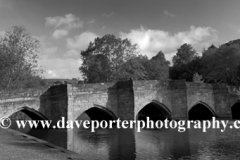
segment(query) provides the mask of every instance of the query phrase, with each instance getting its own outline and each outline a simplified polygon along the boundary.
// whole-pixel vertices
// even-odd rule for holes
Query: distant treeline
[[[176,54],[173,58],[173,63],[171,67],[170,64],[165,58],[164,53],[160,51],[153,57],[149,59],[145,56],[139,54],[140,50],[136,44],[132,44],[128,39],[121,39],[112,35],[106,35],[100,38],[97,38],[89,44],[88,48],[80,53],[83,63],[79,69],[83,76],[85,83],[94,83],[115,81],[128,79],[139,80],[169,80],[167,79],[176,80],[184,79],[187,81],[192,81],[202,83],[226,83],[230,85],[240,85],[240,40],[235,40],[217,47],[212,45],[202,51],[202,55],[201,57],[190,44],[184,44],[177,50]]]
[[[82,80],[75,79],[64,81],[60,80],[55,82],[50,82],[42,79],[41,75],[42,71],[37,62],[39,51],[39,41],[30,35],[24,27],[20,26],[14,26],[5,32],[5,33],[0,39],[0,90],[8,90],[22,88],[29,88],[53,84],[80,83],[97,83],[117,81],[132,79],[135,80],[177,80],[184,79],[191,82],[192,81],[202,83],[225,83],[238,86],[240,85],[240,40],[230,41],[230,42],[217,47],[212,45],[202,51],[201,57],[190,44],[184,44],[178,49],[172,61],[172,65],[166,60],[163,52],[159,51],[155,56],[150,59],[146,56],[140,55],[140,50],[137,44],[133,44],[127,39],[122,39],[111,34],[96,38],[93,43],[91,41],[88,47],[80,52],[80,57],[83,62],[79,69],[79,70],[82,75]]]

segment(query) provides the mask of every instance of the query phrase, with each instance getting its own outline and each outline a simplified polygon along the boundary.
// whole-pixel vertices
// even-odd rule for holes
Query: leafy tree
[[[126,80],[132,78],[130,79],[137,80],[145,80],[149,79],[147,71],[145,67],[145,63],[147,63],[149,61],[147,57],[139,55],[140,56],[134,57],[132,58],[127,61],[122,65],[120,67],[119,71],[116,75],[117,78],[115,79],[122,80]]]
[[[207,50],[204,49],[202,53],[202,57],[214,55],[213,54],[219,49],[213,45],[210,46],[210,48],[209,46]]]
[[[95,39],[93,43],[91,42],[86,50],[82,51],[81,52],[80,54],[83,61],[82,65],[79,69],[82,73],[85,80],[85,81],[90,82],[103,82],[114,81],[119,80],[120,76],[120,70],[123,71],[123,70],[122,66],[129,60],[135,58],[138,54],[138,49],[136,44],[133,45],[128,39],[122,39],[110,34],[109,34],[99,38],[99,37]]]
[[[4,35],[0,40],[0,78],[1,76],[0,88],[5,90],[30,87],[36,86],[41,83],[42,84],[40,77],[38,75],[40,71],[37,64],[37,55],[39,51],[39,41],[31,36],[29,32],[25,28],[21,26],[14,26],[6,31]]]
[[[145,66],[148,74],[148,79],[153,80],[165,80],[169,78],[169,66],[170,62],[166,60],[163,52],[161,50],[157,55],[153,57],[148,61],[147,61]]]
[[[196,58],[197,57],[197,53],[192,47],[190,44],[186,44],[186,43],[184,44],[178,49],[176,54],[173,58],[173,66],[178,66],[184,64],[186,64],[190,62]]]
[[[177,66],[179,67],[174,66],[170,67],[169,73],[170,77],[170,79],[174,80],[178,80],[185,79],[187,81],[192,81],[193,75],[193,70],[192,72],[188,66],[188,64],[183,64],[181,65]]]
[[[85,67],[83,64],[81,70],[84,75],[87,79],[86,81],[89,82],[104,82],[109,81],[110,77],[108,76],[112,74],[111,73],[109,61],[105,55],[100,54],[98,55],[93,55],[88,57],[88,59],[84,59],[86,60],[82,63],[87,65]]]
[[[185,79],[188,81],[197,81],[201,80],[207,83],[226,83],[230,85],[235,85],[240,86],[240,49],[239,40],[235,40],[228,43],[224,44],[218,48],[213,45],[211,45],[208,49],[203,51],[202,57],[198,57],[193,54],[184,54],[186,55],[194,55],[189,57],[193,58],[186,58],[188,56],[180,56],[178,53],[175,57],[173,67],[170,68],[170,79]],[[183,52],[178,52],[183,54]]]
[[[169,73],[171,79],[176,80],[184,79],[187,81],[192,81],[194,73],[199,73],[201,69],[201,60],[197,55],[196,51],[193,49],[191,45],[185,43],[178,49],[176,54],[173,58],[173,66],[170,68]]]
[[[209,55],[205,55],[202,59],[203,65],[204,63],[204,68],[202,69],[202,73],[204,81],[210,83],[226,83],[232,85],[240,85],[240,57],[240,47],[237,45],[231,44],[233,45],[223,45],[218,48],[215,52]]]
[[[145,56],[138,55],[139,52],[137,44],[133,44],[127,39],[123,39],[116,37],[113,35],[108,34],[100,38],[99,37],[89,44],[88,48],[80,53],[83,62],[79,69],[82,73],[85,81],[89,83],[94,83],[114,81],[129,79],[131,78],[135,80],[156,80],[163,80],[168,79],[169,75],[168,68],[169,70],[169,62],[165,59],[164,55],[161,51],[155,56],[150,59],[150,60]]]

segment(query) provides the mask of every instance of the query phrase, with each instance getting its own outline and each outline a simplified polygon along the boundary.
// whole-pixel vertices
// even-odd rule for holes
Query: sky
[[[113,34],[121,38],[127,38],[134,44],[138,44],[140,49],[140,54],[146,55],[150,58],[155,55],[160,51],[163,51],[167,60],[171,61],[172,57],[176,54],[177,50],[182,44],[186,43],[191,44],[200,55],[202,50],[213,44],[217,46],[229,41],[240,38],[240,23],[239,19],[240,11],[240,0],[141,0],[0,0],[0,35],[2,35],[6,30],[15,25],[24,25],[29,32],[40,41],[41,47],[41,51],[39,54],[39,63],[44,70],[43,78],[81,78],[81,74],[78,69],[81,65],[80,51],[85,50],[91,40],[92,42],[97,37],[101,37],[107,34]]]

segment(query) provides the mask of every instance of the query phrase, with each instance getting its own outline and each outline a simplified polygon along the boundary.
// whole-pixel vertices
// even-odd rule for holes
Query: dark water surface
[[[142,130],[140,133],[132,129],[123,130],[125,129],[99,129],[93,133],[85,129],[76,129],[68,131],[60,130],[42,130],[36,129],[28,130],[26,129],[21,131],[66,148],[68,142],[70,149],[80,154],[83,159],[100,160],[113,160],[117,159],[128,160],[142,160],[167,159],[165,160],[174,159],[209,160],[240,160],[240,132],[236,129],[229,129],[222,133],[220,130],[212,129],[208,129],[206,133],[203,133],[202,130],[194,129],[190,129],[181,133],[173,129],[149,130]]]

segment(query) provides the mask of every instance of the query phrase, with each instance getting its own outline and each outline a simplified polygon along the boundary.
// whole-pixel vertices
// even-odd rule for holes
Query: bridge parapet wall
[[[169,81],[169,86],[170,94],[169,96],[171,100],[172,112],[172,119],[187,119],[187,90],[186,81],[184,80],[178,80],[174,81]]]
[[[16,101],[22,99],[34,98],[38,98],[42,93],[48,89],[47,87],[43,87],[41,88],[37,88],[23,89],[7,91],[0,91],[0,102],[3,102],[8,100],[10,101],[11,99]]]
[[[237,87],[229,86],[225,84],[213,84],[201,83],[187,82],[188,111],[196,104],[199,102],[203,102],[204,103],[214,111],[217,117],[222,118],[231,118],[231,107],[239,100],[240,96],[240,91]]]
[[[157,101],[167,107],[171,113],[172,119],[186,119],[188,116],[188,111],[196,104],[200,102],[205,104],[211,108],[215,112],[218,117],[228,118],[231,117],[231,107],[240,100],[240,88],[229,86],[225,84],[209,84],[203,83],[185,82],[184,80],[170,81],[159,81],[155,80],[147,81],[134,81],[130,80],[128,81],[107,83],[60,85],[56,86],[30,89],[25,90],[5,91],[0,91],[0,118],[4,116],[9,116],[15,112],[26,106],[40,112],[49,119],[53,120],[53,123],[59,120],[63,117],[72,120],[76,119],[81,114],[87,110],[97,105],[98,106],[105,107],[115,114],[119,118],[128,120],[135,119],[139,111],[145,106],[153,101]]]
[[[216,111],[216,115],[217,113],[218,117],[225,118],[231,118],[232,114],[231,112],[231,108],[234,104],[240,100],[239,90],[237,87],[229,86],[225,84],[212,84],[214,92],[214,99]]]
[[[41,88],[36,88],[16,90],[6,91],[1,91],[0,94],[0,118],[9,116],[15,112],[19,110],[18,109],[25,106],[38,110],[40,106],[40,103],[39,98],[43,92],[47,90],[46,86]]]
[[[194,106],[199,103],[206,104],[206,106],[213,110],[215,112],[216,112],[215,110],[214,93],[213,87],[212,84],[202,83],[191,82],[187,82],[186,84],[187,90],[187,112]]]
[[[97,105],[108,108],[110,110],[117,116],[118,116],[117,100],[117,88],[115,84],[116,83],[97,83],[95,84],[76,84],[68,85],[68,111],[69,109],[68,117],[71,119],[75,119],[84,112],[89,109]]]
[[[162,93],[161,95],[157,95],[158,91],[158,87],[155,87],[159,85],[159,81],[155,80],[150,80],[148,81],[133,81],[134,100],[134,106],[135,104],[134,111],[134,117],[136,120],[136,117],[139,111],[143,108],[148,104],[155,100],[161,102],[159,103],[166,103],[162,101],[166,100],[163,96],[164,94],[162,90],[161,94]]]
[[[163,81],[151,80],[149,81],[135,81],[133,82],[135,109],[135,117],[141,109],[149,103],[153,101],[156,101],[160,103],[169,109],[171,113],[172,117],[172,118],[177,119],[181,117],[186,117],[186,111],[185,107],[187,102],[186,97],[186,86],[185,81],[180,81],[182,80],[176,81]]]
[[[0,118],[3,117],[8,117],[14,113],[21,110],[26,107],[42,114],[47,118],[51,120],[52,120],[52,124],[54,124],[63,117],[67,117],[67,92],[66,85],[59,85],[57,86],[53,86],[49,88],[47,87],[38,88],[34,88],[22,90],[4,91],[0,92]]]
[[[133,95],[134,95],[132,86],[132,82],[130,79],[129,81],[125,81],[109,83],[84,84],[72,85],[68,85],[68,99],[69,109],[70,111],[68,116],[72,118],[73,119],[75,119],[84,112],[89,109],[97,105],[98,106],[105,107],[115,114],[115,116],[120,118],[121,119],[129,120],[134,118],[134,99]],[[75,114],[70,114],[73,113]]]

